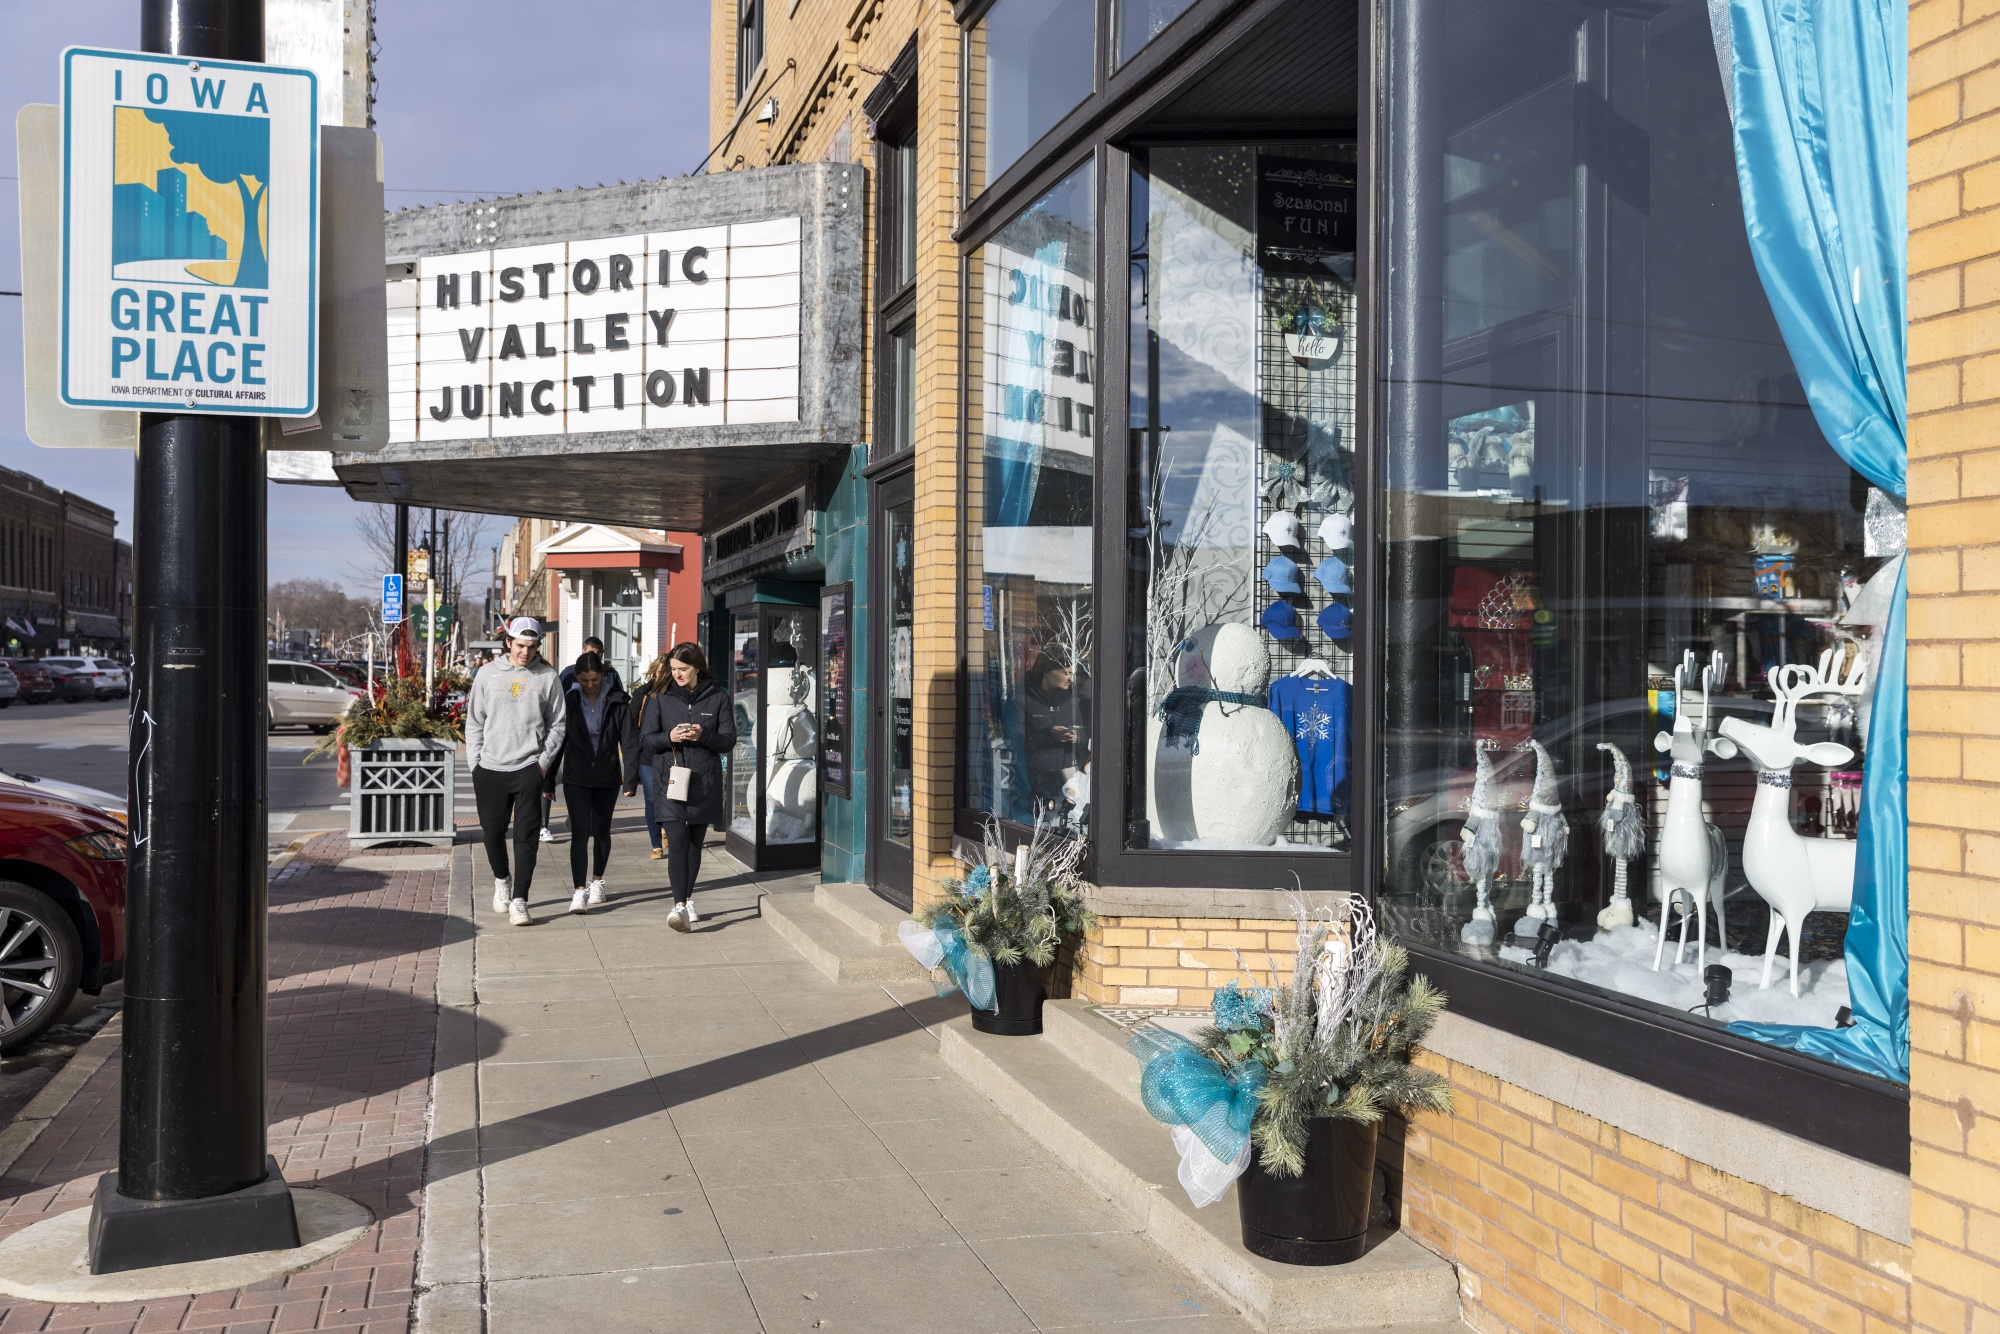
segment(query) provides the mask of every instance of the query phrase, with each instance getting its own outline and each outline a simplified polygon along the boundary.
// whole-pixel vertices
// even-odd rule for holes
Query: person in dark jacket
[[[669,879],[676,902],[667,923],[677,931],[687,932],[699,918],[690,899],[700,867],[702,843],[709,826],[723,824],[727,815],[728,790],[722,760],[735,745],[736,727],[730,697],[713,678],[704,655],[696,644],[684,641],[667,654],[672,684],[657,696],[638,734],[641,760],[655,766],[656,804],[666,838]],[[672,770],[678,765],[690,771],[686,798],[669,797]]]
[[[639,731],[660,694],[673,684],[665,655],[660,655],[648,668],[643,678],[633,691],[626,712],[626,730],[624,746],[626,760],[625,795],[642,792],[645,821],[650,845],[650,857],[655,860],[663,858],[662,831],[657,806],[654,767],[640,757],[638,746]]]
[[[580,915],[605,901],[604,876],[610,853],[611,820],[627,766],[624,756],[628,696],[609,680],[600,655],[586,652],[575,663],[574,682],[565,693],[566,732],[561,761],[563,791],[571,829],[570,859],[575,887],[569,912]],[[587,852],[590,857],[589,876],[586,881]]]

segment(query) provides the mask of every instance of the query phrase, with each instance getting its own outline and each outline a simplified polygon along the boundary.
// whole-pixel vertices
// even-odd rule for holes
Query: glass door
[[[875,702],[870,752],[880,760],[871,760],[870,803],[871,885],[880,896],[905,909],[911,907],[913,882],[914,591],[913,478],[908,473],[875,487],[876,504],[873,602],[877,624],[870,659],[870,694]]]
[[[760,603],[732,612],[729,675],[737,737],[730,759],[730,804],[729,841],[732,853],[755,871],[814,867],[819,861],[818,752],[820,698],[816,607]]]

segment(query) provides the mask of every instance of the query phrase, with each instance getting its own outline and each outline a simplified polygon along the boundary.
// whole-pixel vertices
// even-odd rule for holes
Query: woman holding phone
[[[655,805],[665,837],[669,879],[675,901],[667,924],[684,933],[700,919],[690,900],[700,867],[703,840],[709,827],[725,821],[727,790],[721,759],[734,747],[736,736],[732,705],[728,694],[715,682],[704,654],[696,644],[686,641],[669,650],[667,662],[672,681],[646,710],[639,737],[640,760],[654,767]]]

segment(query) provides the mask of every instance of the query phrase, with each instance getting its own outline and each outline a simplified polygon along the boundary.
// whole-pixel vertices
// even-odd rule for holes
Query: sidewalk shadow
[[[352,967],[382,959],[417,954],[437,946],[467,940],[473,933],[472,925],[461,918],[436,912],[354,905],[302,908],[287,908],[268,915],[269,967],[268,977],[275,980],[311,972]]]
[[[926,999],[737,1052],[721,1055],[666,1076],[642,1080],[559,1104],[439,1137],[428,1144],[436,1181],[544,1148],[551,1131],[565,1140],[583,1137],[645,1116],[804,1067],[826,1057],[847,1053],[948,1020],[964,1012],[964,1000],[955,996]],[[480,1019],[479,1050],[490,1050],[497,1026]],[[482,1161],[481,1149],[483,1133],[513,1129],[539,1133],[492,1136]]]

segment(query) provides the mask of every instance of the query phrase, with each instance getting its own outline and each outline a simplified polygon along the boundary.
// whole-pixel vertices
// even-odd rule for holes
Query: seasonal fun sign
[[[303,417],[316,412],[319,144],[316,80],[312,72],[252,64],[71,47],[63,57],[61,396],[72,407]]]

